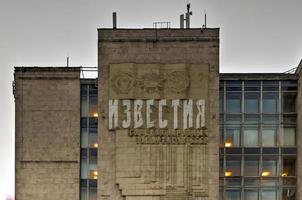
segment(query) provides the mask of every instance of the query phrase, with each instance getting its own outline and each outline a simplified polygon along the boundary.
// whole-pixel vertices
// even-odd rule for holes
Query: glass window
[[[81,148],[87,148],[88,146],[88,133],[87,128],[82,128],[81,131]]]
[[[260,91],[261,86],[261,82],[259,81],[245,81],[244,84],[244,90],[247,91]]]
[[[296,100],[297,96],[296,93],[292,93],[284,92],[282,94],[282,109],[283,113],[291,113],[296,112]]]
[[[226,117],[226,123],[229,124],[237,124],[237,125],[241,124],[241,114],[227,114]]]
[[[275,127],[265,127],[263,128],[262,129],[262,146],[267,147],[271,147],[276,146],[276,134],[277,136],[276,132],[277,128]]]
[[[265,157],[263,158],[262,167],[262,177],[277,176],[277,157],[271,156],[269,157]]]
[[[232,156],[234,157],[230,157],[226,159],[226,163],[225,176],[240,176],[241,174],[241,157],[236,157]]]
[[[283,160],[283,170],[281,175],[282,177],[295,176],[296,174],[296,158],[294,157],[284,157]]]
[[[244,98],[245,98],[244,101],[244,107],[245,111],[243,112],[248,113],[259,113],[259,104],[260,94],[258,93],[253,93],[249,92],[251,93],[245,93]]]
[[[278,91],[279,89],[279,81],[263,81],[263,91]]]
[[[87,200],[87,179],[81,179],[80,183],[81,195],[81,200]]]
[[[81,149],[81,178],[83,179],[87,179],[88,177],[88,168],[87,153],[87,149]]]
[[[233,93],[235,92],[231,93],[229,92],[228,94],[227,92],[226,105],[227,113],[240,113],[241,111],[241,93],[239,92]]]
[[[260,119],[259,115],[251,114],[245,114],[244,116],[244,120],[245,124],[258,124]]]
[[[268,124],[279,124],[279,115],[264,114],[263,117],[263,123]]]
[[[284,190],[283,188],[282,195],[282,200],[296,200],[296,190],[293,188],[285,188]]]
[[[242,89],[242,82],[240,81],[227,81],[226,84],[226,91],[241,91]]]
[[[226,190],[226,200],[240,200],[241,193],[240,190]]]
[[[277,196],[277,191],[275,190],[264,190],[261,192],[262,200],[276,200]]]
[[[293,127],[283,127],[283,146],[295,146],[296,144],[296,129]]]
[[[244,176],[259,176],[259,157],[255,156],[247,156],[249,157],[245,157],[244,162]]]
[[[282,81],[281,85],[282,89],[282,91],[296,91],[297,89],[297,81],[290,80],[288,81]]]
[[[85,96],[83,97],[81,97],[81,116],[84,117],[88,117],[88,106],[87,97]]]
[[[263,113],[277,113],[278,111],[278,93],[274,93],[270,92],[272,93],[265,92],[264,94],[263,92]]]
[[[244,138],[244,146],[249,147],[254,146],[254,147],[258,146],[258,127],[256,126],[252,126],[248,127],[244,127],[244,132],[243,130]]]
[[[89,200],[97,200],[97,180],[89,180]]]
[[[226,127],[225,142],[225,146],[228,147],[233,147],[240,146],[240,128],[239,126],[235,127],[236,126],[232,127],[228,126]]]
[[[89,97],[89,116],[92,117],[97,117],[98,112],[97,107],[97,98],[95,97]]]
[[[244,190],[244,200],[258,200],[258,190]]]

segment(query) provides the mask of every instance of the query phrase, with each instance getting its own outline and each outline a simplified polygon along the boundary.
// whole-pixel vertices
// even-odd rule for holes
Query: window
[[[240,200],[241,193],[240,190],[227,190],[226,193],[226,200]]]
[[[267,147],[271,147],[276,146],[276,127],[264,127],[262,130],[262,146]]]
[[[253,93],[249,92],[251,93],[245,93],[244,98],[244,105],[245,113],[258,113],[259,111],[259,104],[260,94],[258,93]]]
[[[261,81],[257,80],[239,81],[221,81],[220,90],[220,143],[220,167],[219,169],[220,199],[227,200],[289,200],[297,200],[296,190],[297,184],[296,162],[297,158],[296,134],[297,116],[296,110],[297,104],[297,80],[270,80]]]
[[[264,157],[263,159],[262,166],[262,171],[261,173],[262,177],[277,176],[277,158],[272,156],[268,157]]]
[[[283,146],[295,146],[296,144],[296,129],[293,127],[283,127]]]
[[[277,191],[275,190],[263,190],[261,194],[262,198],[262,200],[276,200],[277,196]]]
[[[227,93],[227,97],[226,102],[227,113],[240,113],[241,111],[241,93],[237,92],[235,93]]]
[[[258,190],[245,190],[244,193],[244,200],[258,200]]]
[[[259,157],[257,156],[247,156],[246,158],[245,156],[244,163],[244,176],[259,176]]]
[[[269,92],[271,93],[266,92],[264,93],[263,94],[263,113],[277,113],[278,111],[278,93],[274,92]]]
[[[291,113],[296,112],[296,100],[297,96],[296,93],[290,92],[291,93],[287,92],[283,92],[282,95],[282,109],[283,113]]]
[[[233,147],[240,146],[240,128],[239,126],[235,127],[237,126],[227,126],[226,129],[225,142],[225,146],[228,147]]]
[[[226,176],[240,176],[241,174],[241,158],[239,157],[229,157],[226,161],[225,177]]]
[[[244,146],[249,147],[253,147],[258,146],[258,127],[254,126],[246,126],[248,127],[244,127]]]

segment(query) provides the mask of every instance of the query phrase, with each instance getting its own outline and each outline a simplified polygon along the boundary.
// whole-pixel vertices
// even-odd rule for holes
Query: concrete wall
[[[298,82],[298,90],[297,109],[297,114],[298,112],[297,121],[297,146],[298,150],[297,155],[297,180],[297,199],[302,199],[302,59],[301,61],[296,72],[297,75],[299,79]]]
[[[218,132],[218,109],[219,57],[219,29],[174,29],[162,30],[164,29],[122,30],[100,29],[98,39],[99,92],[98,90],[99,100],[99,150],[98,167],[101,175],[98,184],[98,199],[105,200],[113,199],[116,200],[123,199],[127,200],[146,199],[154,200],[165,199],[186,199],[217,200],[219,184],[218,157],[219,137]],[[151,64],[168,64],[207,65],[209,73],[207,77],[209,81],[208,92],[208,120],[207,129],[209,137],[209,141],[205,150],[207,162],[206,172],[208,176],[206,180],[206,193],[199,197],[187,196],[178,196],[177,192],[171,196],[166,198],[168,186],[165,182],[159,189],[154,186],[154,196],[149,189],[145,196],[134,195],[136,189],[134,188],[128,193],[123,191],[116,181],[116,169],[120,169],[122,166],[116,166],[116,152],[121,150],[116,146],[117,138],[117,132],[113,131],[108,131],[108,112],[109,86],[110,84],[109,75],[110,64],[121,64],[125,63]],[[157,150],[157,146],[149,146],[155,153]],[[155,156],[150,160],[161,158]],[[162,194],[157,193],[158,190],[163,191]],[[129,137],[125,138],[126,144]],[[147,181],[143,177],[142,182]],[[129,178],[131,175],[131,171],[129,171]],[[125,156],[123,160],[128,160]],[[121,131],[119,134],[125,134]],[[146,155],[152,151],[149,150]],[[135,155],[134,151],[131,155]],[[156,171],[155,173],[163,173]],[[184,171],[177,171],[181,173]]]
[[[15,156],[16,168],[16,200],[75,200],[79,199],[79,178],[80,156],[80,73],[79,68],[44,68],[30,67],[25,68],[19,67],[15,69],[15,113],[16,119],[15,126],[16,152]]]

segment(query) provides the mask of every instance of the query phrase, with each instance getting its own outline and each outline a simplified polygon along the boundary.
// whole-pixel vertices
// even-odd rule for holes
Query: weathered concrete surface
[[[75,200],[79,199],[80,136],[80,68],[65,68],[15,67],[15,111],[16,121],[15,125],[16,153],[15,157],[16,165],[16,199],[21,200]]]
[[[297,75],[299,79],[298,82],[298,90],[297,107],[297,111],[298,115],[297,118],[297,149],[298,147],[297,157],[297,199],[302,199],[302,59],[301,61],[296,72]]]
[[[134,30],[123,30],[99,29],[98,56],[99,78],[99,130],[99,170],[101,175],[98,184],[98,199],[105,200],[117,200],[121,199],[134,200],[194,199],[211,200],[217,200],[219,184],[218,157],[219,138],[218,133],[218,109],[219,57],[219,29],[192,29],[186,30],[180,29],[156,30],[152,29]],[[149,70],[144,70],[146,74],[155,73],[162,74],[156,70],[162,68],[156,66],[178,64],[182,66],[201,66],[197,70],[206,71],[207,86],[192,90],[192,98],[206,98],[207,120],[206,128],[209,139],[207,145],[189,146],[176,144],[172,145],[137,145],[135,139],[127,136],[127,130],[108,131],[108,99],[113,98],[132,98],[125,93],[123,97],[109,89],[112,80],[110,80],[110,69],[113,64],[119,64],[122,73],[124,65],[136,65],[140,66],[153,65]],[[166,98],[165,94],[170,93],[172,99],[176,93],[169,90],[163,93],[158,91],[149,95],[135,92],[134,98],[151,99]],[[206,173],[207,177],[200,176],[202,185],[191,175],[198,171],[193,167],[200,167],[202,175]],[[205,162],[199,162],[194,155],[204,158]],[[190,99],[191,95],[185,95],[180,98]],[[202,163],[207,163],[201,167]]]

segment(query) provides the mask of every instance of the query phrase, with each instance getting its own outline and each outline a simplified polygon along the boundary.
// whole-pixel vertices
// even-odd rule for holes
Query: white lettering
[[[109,130],[113,130],[111,129],[118,127],[118,100],[109,100]],[[114,125],[112,124],[113,122],[114,124]]]
[[[123,100],[123,106],[125,107],[124,112],[126,115],[126,120],[123,120],[122,123],[122,127],[125,128],[129,128],[131,124],[131,114],[130,110],[131,108],[131,104],[130,100]]]
[[[147,128],[151,128],[154,127],[154,121],[151,121],[152,107],[154,104],[154,100],[152,99],[150,99],[146,101],[146,124]]]
[[[196,128],[198,128],[196,129],[201,128],[205,126],[205,101],[201,99],[197,101],[196,104],[198,111],[197,115],[196,116]]]
[[[173,128],[176,129],[178,128],[178,108],[180,104],[180,100],[178,99],[176,100],[172,100],[172,105],[174,112],[174,118],[173,116],[174,120],[174,123]]]
[[[168,124],[167,120],[163,120],[163,107],[166,106],[166,101],[167,100],[163,99],[159,101],[159,106],[158,110],[159,108],[158,112],[159,116],[158,114],[159,119],[158,120],[159,124],[159,128],[166,128],[167,124]]]
[[[192,100],[184,100],[183,103],[183,129],[185,129],[192,128],[193,126],[193,104]],[[188,122],[189,120],[189,124]]]
[[[143,126],[143,125],[142,110],[141,112],[143,105],[143,101],[141,100],[134,100],[134,128],[138,128],[142,126]]]

